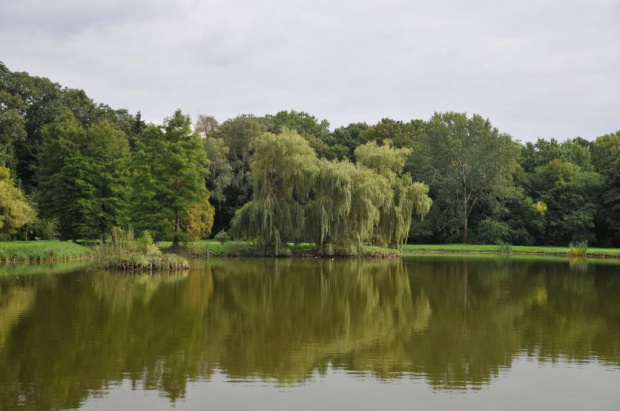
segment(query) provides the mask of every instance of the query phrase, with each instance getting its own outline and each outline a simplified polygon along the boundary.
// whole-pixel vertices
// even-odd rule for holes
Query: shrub
[[[498,242],[497,245],[497,251],[501,254],[511,254],[512,252],[512,246],[510,243]]]
[[[223,244],[230,241],[230,237],[228,233],[225,230],[221,230],[218,234],[214,236],[214,239]]]

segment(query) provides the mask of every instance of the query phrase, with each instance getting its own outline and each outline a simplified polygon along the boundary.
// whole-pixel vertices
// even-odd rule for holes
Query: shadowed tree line
[[[620,367],[620,312],[616,298],[620,285],[615,266],[593,265],[571,267],[568,263],[526,262],[475,259],[447,261],[429,259],[421,261],[296,260],[232,261],[198,264],[184,275],[124,276],[103,272],[8,277],[0,278],[0,401],[5,409],[73,409],[90,396],[103,394],[125,380],[134,387],[159,391],[173,401],[186,395],[188,382],[207,379],[217,370],[234,379],[257,378],[289,384],[307,380],[316,372],[325,373],[329,367],[372,374],[378,378],[424,377],[436,389],[475,388],[489,383],[502,369],[509,368],[516,356],[526,355],[543,362],[596,360],[610,367]]]
[[[300,111],[284,111],[259,117],[247,114],[220,122],[208,115],[199,115],[193,127],[189,117],[177,111],[161,125],[145,124],[139,112],[134,114],[93,102],[82,90],[65,88],[47,79],[11,71],[0,62],[0,163],[2,179],[12,194],[0,195],[0,236],[14,238],[97,238],[114,226],[133,225],[136,231],[149,230],[157,240],[201,239],[231,228],[236,213],[243,226],[232,229],[239,235],[255,239],[262,248],[278,249],[279,241],[311,240],[326,248],[350,248],[363,243],[396,246],[404,241],[442,243],[457,242],[565,245],[574,240],[601,245],[620,245],[620,130],[589,141],[578,137],[561,142],[553,138],[522,143],[495,128],[487,118],[463,113],[435,113],[430,119],[405,122],[384,118],[376,124],[356,123],[331,130],[329,122]],[[427,193],[433,205],[422,221],[414,213],[424,214]],[[252,226],[250,214],[257,220],[271,215],[273,221]],[[266,201],[276,195],[280,204]]]

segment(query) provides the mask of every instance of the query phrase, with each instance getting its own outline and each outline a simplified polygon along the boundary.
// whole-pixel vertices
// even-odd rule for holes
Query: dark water
[[[132,276],[89,270],[80,264],[49,267],[0,267],[0,410],[104,409],[257,410],[400,410],[404,409],[513,410],[620,410],[620,265],[575,261],[482,259],[433,257],[395,261],[249,260],[195,261],[193,270],[183,275]]]

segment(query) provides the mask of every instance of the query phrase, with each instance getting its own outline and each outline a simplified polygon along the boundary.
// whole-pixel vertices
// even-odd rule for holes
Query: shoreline
[[[460,244],[438,245],[427,245],[410,244],[403,246],[401,253],[405,256],[418,255],[451,254],[495,255],[506,256],[513,255],[553,257],[576,258],[620,259],[620,248],[602,248],[594,247],[590,248],[582,255],[570,255],[568,246],[564,247],[558,246],[509,246],[507,249],[503,246],[491,245],[466,245]]]
[[[253,244],[248,242],[232,241],[221,243],[213,239],[183,244],[178,256],[193,258],[288,258],[316,259],[321,258],[397,259],[409,256],[432,255],[486,255],[509,256],[513,255],[542,257],[616,259],[620,259],[620,248],[603,248],[591,247],[582,255],[569,255],[569,247],[551,246],[512,246],[461,244],[426,244],[406,244],[399,250],[376,247],[365,247],[363,252],[359,255],[336,254],[332,255],[321,254],[313,243],[289,244],[289,254],[281,256],[268,256],[256,254]],[[94,255],[92,248],[70,241],[46,240],[37,240],[33,241],[24,241],[0,242],[0,264],[41,263],[51,263],[90,260]],[[158,245],[167,253],[171,243],[161,241]]]

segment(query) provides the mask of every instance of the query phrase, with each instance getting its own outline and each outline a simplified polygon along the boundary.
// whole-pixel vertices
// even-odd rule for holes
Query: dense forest
[[[208,115],[199,115],[195,122],[178,110],[160,124],[145,124],[140,114],[96,103],[81,90],[66,88],[47,79],[9,70],[0,62],[0,239],[95,239],[117,226],[149,231],[156,240],[198,240],[227,230],[237,238],[257,239],[260,246],[277,253],[281,243],[292,241],[312,241],[326,248],[354,249],[366,243],[397,248],[405,242],[444,243],[454,242],[565,245],[574,240],[601,245],[620,245],[620,130],[589,141],[579,137],[562,141],[541,138],[524,144],[499,131],[483,116],[451,112],[434,114],[430,119],[405,122],[385,118],[373,126],[362,122],[332,129],[329,123],[304,112],[286,111],[260,117],[246,114],[220,122]]]

